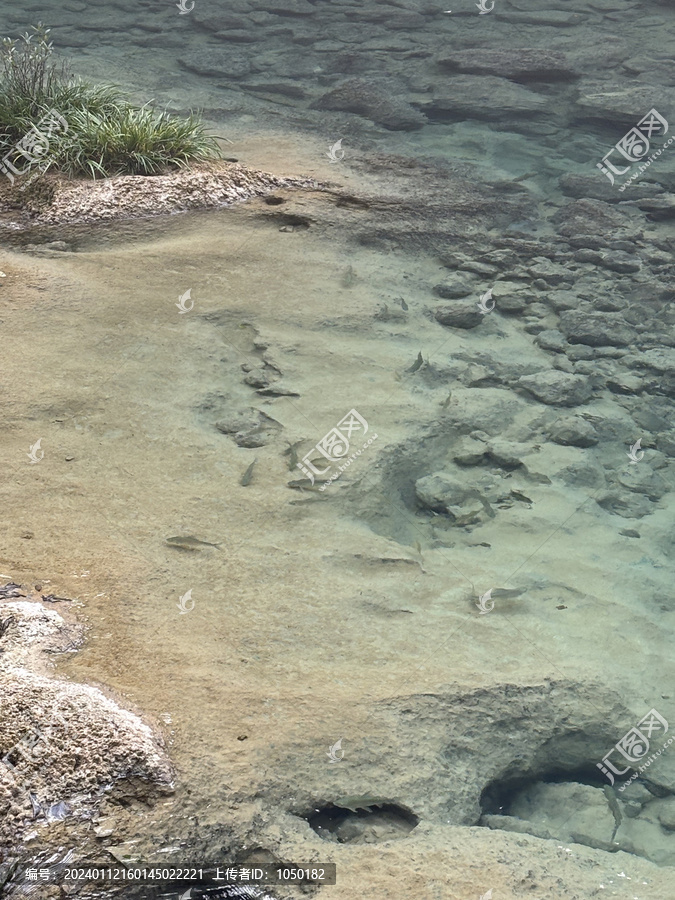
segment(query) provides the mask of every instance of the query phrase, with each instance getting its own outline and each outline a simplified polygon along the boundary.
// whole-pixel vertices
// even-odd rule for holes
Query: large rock
[[[508,49],[482,49],[478,52],[474,50],[459,50],[438,59],[438,65],[445,70],[469,74],[490,75],[521,82],[532,82],[570,80],[580,75],[563,52],[540,48]]]
[[[567,338],[570,343],[578,343],[594,347],[607,346],[616,346],[621,347],[630,345],[635,336],[621,315],[609,313],[597,313],[578,309],[565,311],[560,317],[559,329]]]
[[[551,221],[557,225],[558,233],[565,237],[578,240],[581,246],[588,246],[583,237],[603,238],[607,241],[613,241],[619,238],[629,240],[640,238],[642,232],[624,212],[600,200],[580,199],[567,204],[556,212]]]
[[[597,172],[592,175],[578,174],[565,174],[560,177],[558,183],[563,193],[567,196],[577,199],[595,199],[610,203],[624,202],[629,199],[641,199],[650,198],[664,193],[664,188],[658,184],[640,181],[628,186],[624,192],[619,193],[607,178]]]
[[[592,396],[592,388],[587,378],[583,376],[566,373],[555,370],[519,377],[518,382],[525,390],[539,401],[548,405],[571,407],[585,402]]]
[[[593,82],[584,84],[577,99],[575,108],[579,117],[597,119],[606,125],[609,121],[618,127],[635,125],[654,107],[665,112],[661,113],[668,119],[668,110],[675,108],[675,89],[649,84],[632,84],[624,82]],[[653,148],[660,147],[664,141],[652,138]],[[624,134],[617,133],[615,144]],[[611,149],[612,141],[606,151]]]
[[[494,514],[486,498],[481,495],[475,487],[446,473],[440,472],[419,479],[415,485],[415,493],[420,506],[448,516],[454,525],[460,527],[479,523],[487,517],[492,518]]]
[[[484,316],[479,310],[476,302],[467,299],[448,303],[436,309],[434,314],[436,319],[440,324],[451,327],[463,329],[471,329],[477,327],[483,320]]]
[[[315,104],[318,109],[342,111],[354,113],[366,117],[391,130],[410,131],[420,129],[426,122],[425,116],[396,94],[391,86],[378,85],[358,79],[350,79],[323,95]]]
[[[507,120],[512,122],[514,116],[532,116],[544,111],[548,105],[548,100],[543,96],[535,93],[522,86],[494,76],[466,75],[459,75],[449,80],[446,86],[437,86],[433,100],[423,107],[430,117],[445,120],[481,119],[486,120]]]
[[[596,445],[599,439],[594,427],[591,423],[578,416],[566,416],[557,419],[548,427],[548,437],[555,443],[566,446],[572,446],[586,448]]]

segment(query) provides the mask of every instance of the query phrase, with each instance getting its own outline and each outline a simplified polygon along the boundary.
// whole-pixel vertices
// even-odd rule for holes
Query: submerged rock
[[[463,329],[472,329],[480,325],[484,317],[475,302],[468,301],[458,301],[446,304],[436,310],[434,316],[439,323],[446,326]]]
[[[575,406],[589,400],[592,394],[592,387],[586,377],[557,371],[550,371],[520,377],[517,382],[529,393],[538,400],[548,405]]]
[[[383,86],[357,79],[350,79],[326,93],[315,104],[316,108],[321,109],[349,112],[366,117],[391,130],[404,131],[418,130],[427,122],[426,117],[392,91],[391,87]]]
[[[459,50],[438,59],[438,65],[443,69],[470,74],[490,75],[521,82],[532,81],[536,82],[547,81],[572,80],[581,74],[571,63],[563,52],[548,49],[536,48],[510,49],[490,49],[482,48],[478,54],[475,50]]]

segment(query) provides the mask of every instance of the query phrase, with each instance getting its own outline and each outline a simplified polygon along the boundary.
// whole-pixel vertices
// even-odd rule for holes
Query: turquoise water
[[[329,187],[315,191],[282,190],[230,209],[113,225],[58,228],[5,243],[2,322],[11,357],[1,376],[7,404],[2,452],[6,470],[1,571],[21,583],[50,582],[89,626],[83,650],[57,663],[58,675],[103,686],[161,731],[177,773],[172,796],[104,807],[111,834],[97,838],[78,820],[50,829],[21,850],[27,860],[52,847],[86,846],[91,860],[121,846],[147,864],[336,863],[338,884],[317,889],[321,897],[411,898],[621,897],[670,898],[675,854],[675,753],[666,750],[621,791],[621,786],[667,742],[673,721],[672,491],[674,484],[672,281],[674,154],[665,148],[629,189],[618,190],[667,141],[675,114],[671,5],[610,0],[553,4],[500,0],[482,16],[474,4],[307,2],[301,0],[199,1],[183,16],[172,2],[3,5],[3,34],[43,20],[80,75],[114,83],[181,114],[199,107],[230,158],[278,175],[305,175]],[[84,896],[152,896],[151,890],[89,886]],[[182,535],[208,542],[186,551],[165,542]],[[45,457],[29,466],[24,455],[39,436]],[[65,240],[66,252],[25,249],[48,240]],[[298,887],[270,887],[273,897],[300,897]]]

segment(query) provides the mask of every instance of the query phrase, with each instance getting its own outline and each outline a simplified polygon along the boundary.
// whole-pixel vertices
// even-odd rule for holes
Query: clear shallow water
[[[286,231],[262,201],[235,210],[63,234],[77,253],[32,259],[7,253],[3,321],[20,372],[7,368],[1,376],[9,401],[3,458],[14,479],[3,486],[4,505],[18,512],[6,521],[1,570],[26,583],[50,579],[64,595],[78,598],[90,630],[86,648],[59,668],[65,676],[105,684],[165,730],[178,773],[176,797],[117,826],[121,838],[139,834],[145,853],[184,843],[172,857],[257,846],[291,858],[338,860],[342,876],[334,896],[367,890],[369,896],[474,896],[492,886],[520,895],[487,852],[496,832],[449,832],[478,822],[480,793],[495,779],[539,782],[560,768],[581,781],[626,730],[653,706],[669,719],[671,671],[670,533],[669,374],[632,369],[644,380],[613,390],[600,382],[592,399],[573,409],[536,403],[516,382],[527,366],[544,373],[561,359],[536,343],[532,319],[499,311],[476,330],[444,329],[431,315],[439,301],[430,288],[455,272],[439,265],[438,252],[467,251],[435,236],[424,253],[400,236],[387,246],[365,246],[319,200],[288,201],[310,217],[311,227]],[[623,133],[623,120],[598,135],[598,121],[569,135],[537,135],[516,115],[507,138],[480,119],[427,125],[416,133],[386,131],[355,115],[348,119],[361,155],[352,168],[329,165],[325,151],[343,131],[341,115],[253,99],[239,92],[231,126],[240,160],[278,172],[334,178],[351,190],[400,193],[401,179],[372,163],[375,152],[425,158],[445,154],[499,180],[532,171],[532,199],[541,217],[564,200],[551,176],[569,163],[592,175],[597,154]],[[422,821],[402,842],[378,846],[389,862],[379,870],[369,844],[324,844],[305,821],[313,809],[354,796],[396,802]],[[286,446],[304,438],[305,453],[354,407],[379,437],[324,495],[291,489]],[[95,49],[116,79],[133,60],[136,88],[164,82],[178,49],[129,46],[127,14],[164,16],[156,34],[175,37],[167,11],[97,9],[111,20]],[[651,335],[672,342],[658,270],[636,281],[600,266],[593,277],[571,265],[581,307],[589,296],[624,296],[630,317],[642,300]],[[415,482],[443,470],[473,486],[477,474],[495,479],[481,488],[486,501],[464,527],[417,501]],[[580,818],[572,830],[608,842],[614,825],[610,809],[573,794],[531,803],[532,822],[552,828],[556,803]],[[244,448],[214,426],[254,407],[274,419],[272,438],[261,448]],[[542,285],[517,262],[494,273],[457,269],[479,296],[497,281],[514,278],[542,304],[567,283]],[[461,859],[481,859],[483,873],[420,881],[413,867],[453,846]],[[589,448],[550,440],[555,418],[581,412],[590,416],[600,440]],[[673,864],[667,829],[654,814],[648,825],[624,821],[639,862],[642,844],[658,844],[661,863]],[[294,397],[265,398],[243,379],[266,360]],[[462,43],[502,48],[501,19],[477,15]],[[465,440],[476,430],[510,444],[469,465]],[[574,43],[572,33],[525,24],[523,46]],[[212,81],[181,73],[181,104],[203,104]],[[477,217],[474,260],[490,266],[496,235]],[[166,546],[165,539],[183,533],[220,545],[191,553]],[[653,255],[673,240],[669,224],[645,221]],[[616,19],[584,10],[586,28],[614,29]],[[182,16],[181,48],[205,40]],[[24,454],[40,436],[46,457],[29,467]],[[496,609],[481,617],[475,602],[492,587]],[[625,453],[641,435],[646,457],[632,466]],[[439,193],[414,189],[415,202],[436,209]],[[370,842],[393,837],[380,820],[366,834]],[[195,308],[182,316],[175,303],[189,288]],[[674,763],[664,756],[658,784],[669,785]],[[627,517],[597,504],[609,492],[615,508],[642,513]],[[345,759],[332,764],[327,752],[341,739]],[[195,609],[182,615],[177,604],[190,590]],[[553,886],[557,867],[547,858],[542,871]],[[245,487],[239,481],[254,458],[253,480]],[[88,36],[75,61],[95,51]],[[636,46],[646,31],[632,18]],[[427,365],[409,373],[421,349]],[[653,6],[669,28],[669,10]],[[661,896],[656,874],[648,896]]]

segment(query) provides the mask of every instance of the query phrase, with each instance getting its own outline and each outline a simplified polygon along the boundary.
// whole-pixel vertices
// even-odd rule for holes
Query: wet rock
[[[443,69],[467,74],[490,75],[525,83],[529,81],[533,82],[571,80],[581,75],[563,52],[547,49],[532,49],[528,48],[507,50],[482,48],[479,53],[474,50],[458,50],[437,60],[438,65]]]
[[[544,111],[548,102],[546,98],[533,92],[522,86],[494,76],[460,75],[448,79],[447,85],[436,85],[432,101],[422,107],[430,118],[446,121],[460,121],[464,119],[507,120],[514,128],[518,128],[517,117],[532,116]]]
[[[443,305],[434,311],[434,316],[439,323],[446,326],[463,329],[472,329],[480,325],[484,317],[482,313],[480,312],[476,303],[468,301],[457,301],[453,303]]]
[[[635,226],[627,214],[613,206],[598,200],[582,199],[570,203],[558,210],[552,218],[553,223],[557,225],[559,234],[579,240],[581,246],[589,246],[586,237],[603,237],[608,241],[616,240],[619,235],[627,239],[636,240],[642,236],[641,230]]]
[[[630,199],[637,199],[653,197],[664,192],[664,188],[660,185],[647,182],[638,182],[628,186],[624,192],[619,192],[616,185],[612,185],[607,178],[599,173],[592,175],[566,174],[560,177],[559,185],[564,195],[578,199],[595,199],[610,203],[616,203]]]
[[[521,283],[516,282],[498,281],[493,288],[493,298],[499,312],[509,314],[517,314],[522,312],[527,309],[528,303],[531,299],[531,294],[525,291]]]
[[[488,501],[480,495],[475,488],[467,487],[466,483],[445,473],[436,473],[417,480],[415,487],[415,492],[417,500],[420,506],[449,516],[453,524],[459,527],[476,524],[485,519],[491,512]]]
[[[534,278],[543,280],[548,285],[558,285],[564,282],[571,282],[573,277],[569,269],[544,257],[541,257],[534,260],[533,265],[529,266],[527,270],[530,275]]]
[[[599,439],[593,425],[581,417],[573,416],[567,416],[556,419],[547,430],[548,437],[555,443],[566,446],[572,446],[586,448],[596,445]]]
[[[644,383],[639,377],[622,372],[609,376],[606,381],[607,388],[613,393],[617,394],[630,395],[639,394],[644,388]]]
[[[84,223],[167,214],[190,209],[216,208],[268,193],[283,186],[289,186],[293,181],[254,171],[235,163],[221,162],[210,162],[175,172],[146,178],[128,175],[111,177],[94,181],[83,179],[66,180],[46,174],[43,181],[53,188],[53,195],[40,206],[31,222],[43,224]]]
[[[653,504],[645,497],[635,493],[615,490],[609,490],[596,498],[598,505],[610,513],[625,518],[642,518],[654,512]]]
[[[564,336],[560,331],[553,329],[548,329],[539,333],[536,338],[536,343],[543,349],[555,352],[563,352],[566,346],[566,340]]]
[[[592,387],[586,377],[557,371],[551,371],[519,377],[518,382],[525,390],[539,401],[548,405],[563,406],[575,406],[587,401],[592,396]]]
[[[596,313],[585,310],[569,310],[560,315],[559,328],[570,343],[584,344],[592,347],[613,346],[622,347],[630,345],[634,338],[633,332],[627,325],[624,318],[618,314],[604,313]]]
[[[565,483],[571,487],[596,490],[605,486],[606,482],[603,470],[599,466],[587,459],[583,459],[560,470],[557,474]]]
[[[465,281],[457,279],[449,279],[434,286],[432,290],[436,296],[445,299],[457,299],[467,297],[475,292],[474,287]]]
[[[426,122],[426,118],[398,95],[391,86],[380,85],[358,79],[350,79],[325,94],[316,102],[315,107],[319,109],[351,112],[368,118],[390,130],[411,131],[420,129]]]
[[[603,791],[597,788],[577,783],[544,784],[539,783],[526,788],[515,797],[508,810],[517,818],[541,827],[545,826],[559,839],[569,840],[572,832],[580,831],[609,841],[614,824],[613,817]]]
[[[532,449],[531,445],[503,440],[498,439],[489,442],[487,446],[487,454],[490,460],[497,466],[506,470],[514,470],[523,466],[523,457],[531,453]]]
[[[471,467],[480,465],[485,459],[487,455],[487,447],[485,442],[468,437],[460,439],[453,449],[453,460],[457,465]]]
[[[616,477],[616,481],[632,492],[643,494],[655,503],[670,491],[671,487],[666,480],[649,466],[637,464],[628,467],[625,471],[619,473]]]
[[[656,802],[658,806],[657,816],[660,823],[667,831],[675,831],[675,798],[668,798]]]
[[[575,261],[591,263],[620,273],[631,273],[638,272],[641,268],[640,260],[633,255],[622,251],[600,251],[588,249],[580,249],[574,255]]]
[[[172,789],[173,771],[159,737],[135,714],[119,706],[95,687],[70,681],[60,681],[43,674],[45,655],[76,648],[83,640],[83,627],[66,622],[58,613],[35,602],[17,601],[4,604],[0,610],[0,728],[5,766],[0,767],[0,808],[6,812],[0,819],[0,844],[17,841],[29,826],[37,807],[49,822],[58,822],[74,813],[92,816],[103,797],[113,798],[123,790],[130,802],[145,804]],[[16,803],[19,787],[26,801],[19,821],[12,823],[7,811]]]
[[[659,98],[658,106],[662,109],[672,108],[675,103],[675,89],[649,84],[626,84],[626,82],[594,82],[584,82],[576,103],[577,116],[599,120],[606,125],[608,121],[615,123],[619,128],[623,125],[635,126],[654,105],[655,96]],[[662,146],[663,142],[652,136],[652,143],[655,148]],[[619,141],[624,133],[617,133],[615,141],[608,146],[607,153],[613,144]]]

